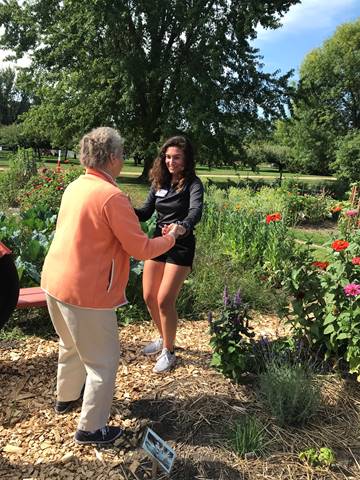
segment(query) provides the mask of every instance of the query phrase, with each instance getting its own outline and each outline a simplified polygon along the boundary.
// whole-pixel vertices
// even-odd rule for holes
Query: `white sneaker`
[[[154,355],[161,352],[163,348],[163,340],[160,336],[159,338],[153,341],[146,345],[143,349],[143,354],[146,355]]]
[[[156,363],[153,369],[153,372],[157,373],[161,373],[169,371],[175,364],[176,362],[176,358],[175,353],[172,354],[167,348],[163,348],[161,355],[158,358]]]

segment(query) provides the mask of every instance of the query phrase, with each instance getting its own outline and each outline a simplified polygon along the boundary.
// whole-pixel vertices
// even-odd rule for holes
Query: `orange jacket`
[[[171,248],[176,243],[172,235],[150,239],[142,232],[138,219],[126,195],[104,175],[90,168],[85,173],[67,187],[63,196],[58,217],[55,235],[44,263],[41,281],[42,289],[58,300],[71,305],[87,308],[109,309],[127,303],[125,290],[128,280],[130,267],[129,256],[139,259],[150,259],[162,254]]]
[[[5,255],[8,254],[12,253],[10,249],[5,246],[7,245],[4,245],[1,241],[0,243],[0,258]]]

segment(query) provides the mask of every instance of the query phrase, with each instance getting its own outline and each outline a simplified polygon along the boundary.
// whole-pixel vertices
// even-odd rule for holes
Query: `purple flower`
[[[349,297],[352,296],[354,297],[360,295],[360,286],[359,284],[351,283],[347,285],[344,288],[345,295]]]
[[[208,320],[209,324],[211,324],[213,320],[213,316],[211,311],[209,311],[208,314]]]
[[[227,286],[225,286],[224,289],[223,296],[223,300],[224,306],[228,306],[230,299]]]
[[[357,216],[358,212],[359,211],[354,209],[352,210],[348,210],[345,212],[346,216],[350,217],[354,217]]]
[[[239,288],[234,297],[234,298],[233,302],[235,307],[239,307],[241,304],[241,297],[240,290]]]

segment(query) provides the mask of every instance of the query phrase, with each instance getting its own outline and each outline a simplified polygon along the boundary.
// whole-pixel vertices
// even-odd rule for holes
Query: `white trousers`
[[[59,301],[47,294],[46,296],[48,308],[53,325],[59,337],[59,349],[57,383],[57,401],[72,401],[78,399],[85,383],[82,407],[78,429],[88,431],[94,431],[105,426],[108,420],[114,392],[116,374],[119,365],[120,349],[117,324],[115,311],[111,310],[85,309],[66,304]]]

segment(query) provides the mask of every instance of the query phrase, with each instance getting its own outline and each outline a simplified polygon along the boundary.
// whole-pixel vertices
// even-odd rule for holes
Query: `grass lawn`
[[[242,169],[236,169],[232,167],[216,167],[210,168],[205,165],[198,165],[196,170],[198,175],[202,178],[210,178],[214,181],[229,179],[234,180],[242,178],[260,179],[267,180],[265,179],[273,180],[279,177],[279,172],[269,164],[260,164],[258,172],[254,172],[250,169],[240,168]],[[326,181],[331,182],[337,179],[333,177],[323,176],[300,175],[302,174],[285,172],[283,177],[297,179],[308,182],[322,182]],[[140,175],[143,167],[135,165],[132,159],[130,159],[125,161],[123,169],[123,175]],[[8,168],[10,152],[0,152],[0,168]],[[57,165],[57,157],[43,157],[43,164],[48,167],[53,167]],[[80,163],[75,159],[66,164],[61,161],[61,168],[68,168],[72,165],[77,165]]]
[[[328,228],[325,225],[322,229],[321,226],[316,228],[298,227],[292,228],[291,231],[293,232],[296,239],[304,242],[309,241],[313,244],[321,246],[330,241],[335,237],[337,232],[335,228]]]

